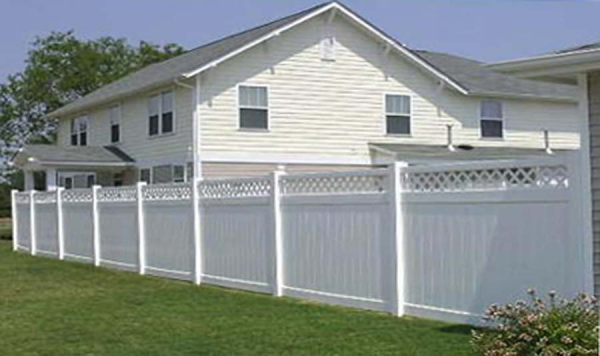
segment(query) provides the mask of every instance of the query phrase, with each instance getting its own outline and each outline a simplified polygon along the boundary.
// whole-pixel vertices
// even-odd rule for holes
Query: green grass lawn
[[[265,355],[297,354],[302,355],[326,354],[361,355],[385,354],[404,355],[470,355],[469,327],[409,318],[399,318],[386,314],[315,304],[287,298],[280,298],[208,286],[199,287],[188,283],[149,277],[69,262],[63,262],[11,252],[9,241],[0,241],[0,355],[194,355],[203,354],[226,355],[244,354]]]

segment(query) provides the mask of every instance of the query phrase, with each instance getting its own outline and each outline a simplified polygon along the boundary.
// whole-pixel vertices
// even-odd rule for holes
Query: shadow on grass
[[[472,326],[466,325],[447,325],[449,326],[445,326],[437,328],[438,331],[445,333],[469,335],[471,334],[472,330],[479,330],[479,328],[476,328]]]

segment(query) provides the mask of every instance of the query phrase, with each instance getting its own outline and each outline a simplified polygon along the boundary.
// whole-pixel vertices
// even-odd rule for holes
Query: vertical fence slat
[[[29,194],[30,196],[30,247],[30,251],[32,255],[36,255],[37,251],[36,237],[35,218],[35,202],[34,198],[35,194],[35,190],[31,190]]]
[[[17,251],[18,247],[18,224],[17,207],[16,196],[18,191],[16,190],[11,190],[11,213],[12,233],[13,251]]]
[[[401,198],[401,180],[400,182],[401,169],[407,165],[398,161],[389,167],[389,190],[388,194],[390,199],[392,216],[391,221],[393,225],[392,230],[392,237],[394,240],[394,247],[395,279],[393,282],[395,292],[393,311],[396,316],[403,316],[405,312],[405,261],[404,254],[405,250],[404,246],[404,222]]]
[[[278,296],[282,296],[284,283],[283,236],[281,202],[281,191],[280,187],[281,177],[286,173],[281,171],[274,171],[271,176],[271,187],[273,234],[273,255],[274,267],[273,295]]]
[[[64,227],[63,210],[62,197],[62,193],[64,189],[63,187],[58,187],[56,191],[57,216],[57,226],[58,248],[58,255],[60,260],[64,260]]]
[[[93,257],[95,266],[99,266],[100,264],[101,253],[100,234],[99,209],[98,208],[98,189],[100,189],[100,186],[94,185],[92,188],[92,212],[93,234]]]
[[[139,272],[141,275],[145,275],[146,265],[146,245],[145,222],[144,214],[143,195],[143,189],[146,184],[145,182],[138,182],[136,195],[137,199],[137,212],[138,234],[138,262]]]

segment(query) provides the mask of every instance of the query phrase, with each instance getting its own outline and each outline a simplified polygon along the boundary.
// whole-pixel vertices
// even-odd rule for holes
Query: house
[[[577,85],[581,102],[579,115],[582,135],[582,166],[586,168],[583,173],[587,178],[587,194],[591,197],[591,201],[586,202],[586,220],[590,224],[586,224],[591,239],[593,234],[593,259],[595,282],[595,294],[600,296],[600,42],[565,49],[539,56],[491,64],[488,68],[492,69],[521,78],[550,83],[561,83]]]
[[[479,62],[453,55],[412,49],[392,38],[356,13],[338,2],[329,2],[243,32],[203,45],[177,57],[147,67],[106,86],[49,114],[59,122],[57,144],[48,146],[28,145],[16,156],[14,163],[26,172],[26,188],[32,188],[34,172],[45,172],[46,189],[84,187],[92,185],[125,185],[140,181],[152,183],[186,182],[192,179],[266,174],[283,165],[287,171],[355,170],[383,166],[395,161],[423,164],[434,161],[512,158],[542,155],[580,148],[578,90],[572,85],[534,81],[496,72]]]

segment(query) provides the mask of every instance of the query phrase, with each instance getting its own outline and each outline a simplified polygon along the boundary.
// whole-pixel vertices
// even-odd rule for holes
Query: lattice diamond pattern
[[[17,204],[24,204],[29,203],[30,198],[29,193],[25,192],[20,192],[15,194],[15,200]]]
[[[62,201],[68,203],[93,202],[92,201],[92,196],[93,194],[91,189],[69,189],[63,191],[62,196]]]
[[[539,188],[568,188],[568,181],[567,168],[563,166],[536,166],[534,167],[496,168],[472,170],[463,170],[427,172],[414,172],[406,171],[402,173],[400,178],[403,190],[411,192],[434,192],[480,190],[492,190],[514,188],[534,189]]]
[[[99,202],[131,202],[137,200],[137,191],[136,187],[107,187],[105,188],[98,189],[97,193],[97,197]]]
[[[143,187],[142,192],[144,200],[151,201],[167,201],[190,200],[192,195],[192,187],[190,183],[179,183],[177,184],[153,185]]]
[[[254,179],[234,180],[203,181],[199,183],[199,194],[201,198],[206,199],[239,198],[250,197],[262,197],[269,196],[271,192],[271,181],[267,178],[258,178]]]
[[[34,195],[34,201],[37,203],[43,204],[50,203],[56,203],[56,194],[58,194],[54,191],[50,191],[48,192],[36,192]]]
[[[282,192],[286,195],[296,195],[301,194],[305,195],[318,194],[364,193],[381,193],[385,192],[386,184],[386,174],[377,175],[351,174],[340,176],[308,176],[302,177],[284,176],[282,182]]]

